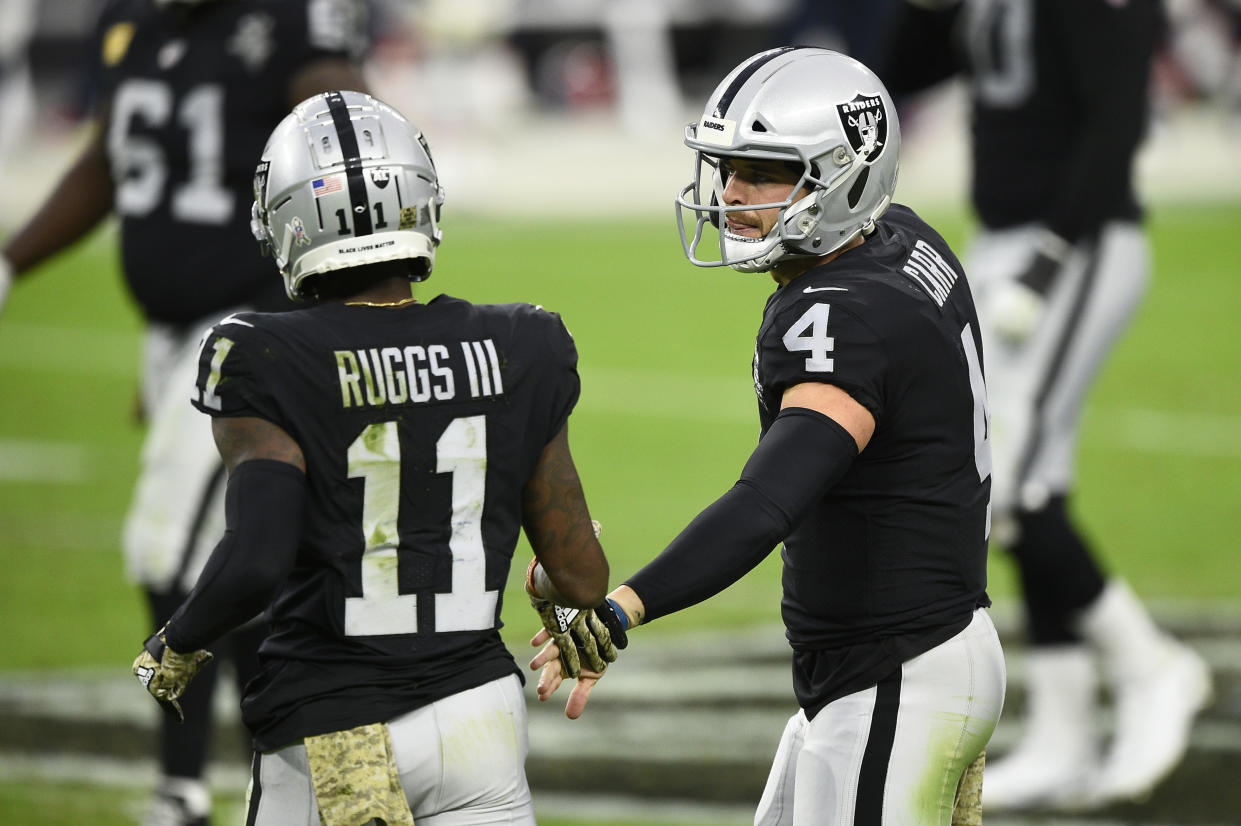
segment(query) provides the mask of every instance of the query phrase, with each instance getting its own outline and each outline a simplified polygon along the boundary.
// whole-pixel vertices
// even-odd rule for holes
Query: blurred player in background
[[[1164,30],[1159,0],[952,0],[905,5],[897,19],[882,76],[896,95],[917,91],[963,70],[968,73],[972,97],[973,159],[972,202],[983,227],[965,259],[978,300],[987,357],[995,465],[993,511],[996,541],[1009,549],[1018,566],[1028,622],[1028,701],[1023,740],[988,770],[983,800],[991,807],[1077,805],[1141,797],[1183,756],[1194,715],[1209,701],[1210,675],[1202,658],[1161,631],[1123,580],[1107,577],[1069,512],[1077,432],[1086,395],[1106,356],[1134,315],[1148,285],[1150,258],[1134,183],[1134,158],[1147,126],[1151,62]],[[1098,754],[1096,702],[1100,669],[1115,700],[1115,735],[1105,756]]]
[[[140,404],[148,428],[137,489],[125,523],[123,541],[128,575],[144,587],[157,628],[184,597],[223,528],[224,469],[211,441],[208,422],[186,403],[196,368],[196,346],[204,329],[216,319],[238,308],[280,309],[290,305],[256,249],[249,232],[253,171],[270,131],[297,101],[331,88],[365,88],[358,64],[364,45],[365,10],[353,0],[115,0],[104,5],[95,40],[102,101],[90,141],[36,213],[2,248],[0,282],[26,273],[83,238],[112,213],[120,220],[122,266],[126,283],[147,324]],[[185,702],[193,709],[185,726],[163,723],[160,750],[164,779],[147,824],[207,824],[211,800],[202,779],[212,728],[213,667]],[[221,649],[232,658],[241,685],[255,671],[254,653],[262,629],[256,624],[243,629]]]
[[[701,119],[687,128],[685,143],[696,153],[698,176],[677,198],[683,246],[693,264],[769,274],[778,285],[766,304],[752,365],[763,435],[734,487],[695,518],[658,557],[612,593],[601,613],[633,626],[702,602],[741,578],[783,541],[783,616],[793,653],[793,682],[800,710],[787,724],[755,820],[755,824],[900,823],[948,826],[960,781],[979,761],[1001,711],[1005,689],[1003,652],[987,611],[986,572],[990,471],[982,349],[970,288],[956,258],[940,236],[908,207],[893,204],[901,137],[892,100],[874,73],[852,58],[825,49],[784,47],[757,54],[736,67],[711,94]],[[549,644],[531,663],[542,669],[538,696],[546,699],[562,680],[558,646]],[[569,697],[569,716],[580,714],[593,684],[581,679]]]
[[[256,175],[255,231],[273,251],[290,297],[319,299],[316,307],[278,314],[240,313],[220,321],[203,340],[193,405],[210,416],[220,454],[229,469],[225,533],[191,594],[139,656],[134,670],[154,696],[173,708],[215,639],[271,603],[271,631],[262,647],[262,672],[248,687],[242,709],[256,744],[247,823],[256,826],[320,823],[326,826],[535,823],[524,767],[528,746],[521,672],[498,634],[504,588],[520,530],[524,525],[549,594],[564,606],[591,607],[603,601],[609,568],[595,535],[569,447],[567,422],[580,392],[575,344],[558,316],[530,304],[478,305],[445,295],[419,304],[410,286],[432,274],[443,196],[424,136],[395,110],[359,92],[333,92],[304,101],[273,132]]]
[[[28,55],[29,44],[36,24],[36,8],[34,0],[0,0],[0,157],[4,164],[13,163],[11,159],[20,154],[13,151],[25,138],[35,113],[33,87]],[[7,187],[0,187],[0,229],[9,223]],[[0,306],[8,286],[4,272],[0,272]]]
[[[848,0],[795,0],[787,18],[780,29],[785,42],[795,42],[807,45],[818,45],[844,52],[869,66],[878,58],[889,19],[900,0],[869,0],[859,3]]]

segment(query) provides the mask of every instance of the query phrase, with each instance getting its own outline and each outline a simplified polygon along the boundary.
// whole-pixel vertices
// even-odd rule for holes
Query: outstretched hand
[[[539,701],[544,702],[550,698],[568,675],[564,667],[560,654],[560,650],[547,629],[543,627],[531,640],[531,646],[536,647],[543,646],[530,662],[530,668],[540,672],[536,690]],[[580,671],[566,701],[565,714],[568,719],[578,719],[584,711],[591,692],[602,676],[600,672],[593,671],[583,667]]]

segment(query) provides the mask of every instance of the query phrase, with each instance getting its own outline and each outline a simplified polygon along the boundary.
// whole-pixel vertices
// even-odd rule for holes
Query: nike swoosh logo
[[[848,291],[847,288],[828,286],[830,287],[807,287],[802,291],[807,294],[811,293],[825,291]]]

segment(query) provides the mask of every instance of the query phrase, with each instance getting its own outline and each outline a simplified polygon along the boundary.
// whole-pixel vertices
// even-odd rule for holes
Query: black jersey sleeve
[[[196,386],[191,401],[197,409],[214,417],[234,417],[251,416],[265,419],[284,428],[289,428],[279,405],[270,390],[275,385],[271,371],[277,367],[277,354],[261,341],[261,334],[243,314],[228,317],[210,329],[205,336],[200,347]]]
[[[1147,123],[1151,61],[1163,26],[1159,0],[1131,0],[1125,4],[1103,0],[1057,0],[1042,7],[1048,11],[1049,37],[1060,43],[1075,97],[1079,100],[1080,123],[1075,124],[1076,141],[1067,151],[1064,185],[1050,204],[1045,224],[1062,236],[1073,240],[1108,217],[1107,212],[1131,186],[1132,166]]]
[[[544,343],[547,362],[550,368],[544,372],[543,387],[539,389],[548,399],[547,409],[549,414],[546,433],[547,442],[551,440],[566,424],[580,396],[581,384],[577,369],[578,357],[575,342],[559,314],[539,309],[536,311],[543,316]]]
[[[860,317],[862,299],[844,291],[834,292],[825,290],[818,295],[804,292],[777,312],[771,324],[765,326],[759,341],[759,355],[764,392],[773,394],[771,404],[778,407],[778,398],[788,388],[804,382],[817,382],[838,386],[869,410],[877,420],[884,409],[883,377],[888,367],[889,358],[880,336]],[[801,289],[801,285],[790,285],[787,289]]]

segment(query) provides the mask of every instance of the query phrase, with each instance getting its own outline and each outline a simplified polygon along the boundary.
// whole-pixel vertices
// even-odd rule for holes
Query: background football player
[[[1005,691],[1004,661],[985,590],[990,491],[990,460],[981,340],[969,287],[954,254],[936,232],[907,207],[892,204],[900,152],[900,130],[892,100],[876,76],[858,61],[825,49],[784,47],[760,53],[739,64],[711,94],[701,119],[688,127],[685,142],[696,154],[699,174],[677,198],[683,247],[692,263],[771,275],[777,285],[765,308],[752,365],[763,433],[737,484],[695,518],[658,557],[610,594],[611,603],[596,610],[636,626],[707,599],[742,577],[783,540],[783,616],[793,653],[793,681],[799,709],[786,726],[755,820],[756,824],[885,823],[950,824],[960,779],[980,760],[1000,713]],[[558,646],[549,643],[531,663],[542,670],[538,692],[545,699],[562,681]],[[582,679],[570,694],[570,715],[581,713],[594,684]]]
[[[895,93],[916,91],[963,70],[968,73],[972,107],[972,201],[983,228],[966,255],[983,325],[993,417],[995,537],[1017,562],[1028,622],[1027,705],[1024,737],[1010,754],[990,765],[983,797],[989,806],[1077,805],[1141,797],[1179,761],[1187,745],[1190,725],[1211,694],[1207,665],[1195,652],[1160,631],[1124,581],[1107,577],[1069,512],[1076,441],[1084,401],[1101,365],[1138,308],[1149,280],[1150,258],[1134,183],[1134,157],[1147,127],[1151,61],[1163,34],[1163,12],[1159,0],[969,0],[902,5],[883,77]],[[1115,703],[1115,735],[1105,755],[1098,754],[1098,672],[1102,670]]]
[[[30,220],[4,244],[0,268],[20,277],[85,236],[112,213],[119,219],[122,267],[127,286],[146,322],[140,404],[148,428],[138,485],[125,523],[123,541],[128,575],[145,589],[155,624],[162,624],[185,595],[223,529],[224,470],[210,438],[208,422],[185,402],[196,369],[196,346],[203,330],[217,318],[243,306],[270,309],[290,306],[248,232],[253,170],[269,133],[294,104],[315,93],[335,88],[365,89],[358,62],[364,45],[365,8],[352,0],[291,0],[175,2],[168,0],[113,0],[104,6],[94,39],[102,101],[90,141]],[[185,702],[192,709],[184,726],[163,721],[160,750],[164,780],[147,823],[206,824],[211,800],[201,778],[208,752],[215,668],[211,668]],[[219,649],[235,663],[239,686],[255,671],[254,652],[261,629],[251,626]]]
[[[262,826],[322,822],[324,826],[535,823],[524,767],[528,746],[521,672],[499,636],[502,596],[519,532],[524,527],[536,556],[540,587],[561,605],[589,608],[603,601],[609,569],[592,525],[569,447],[567,421],[580,393],[575,344],[558,316],[531,304],[477,305],[444,294],[419,304],[410,287],[432,273],[444,197],[425,139],[401,114],[364,94],[334,91],[303,102],[273,131],[255,179],[255,229],[275,256],[290,297],[319,299],[317,307],[276,314],[239,313],[213,326],[202,345],[193,405],[210,416],[218,450],[228,468],[226,532],[190,595],[135,662],[135,672],[155,697],[172,707],[207,655],[205,646],[271,602],[271,632],[262,646],[262,672],[247,688],[242,710],[256,747],[246,823]]]

